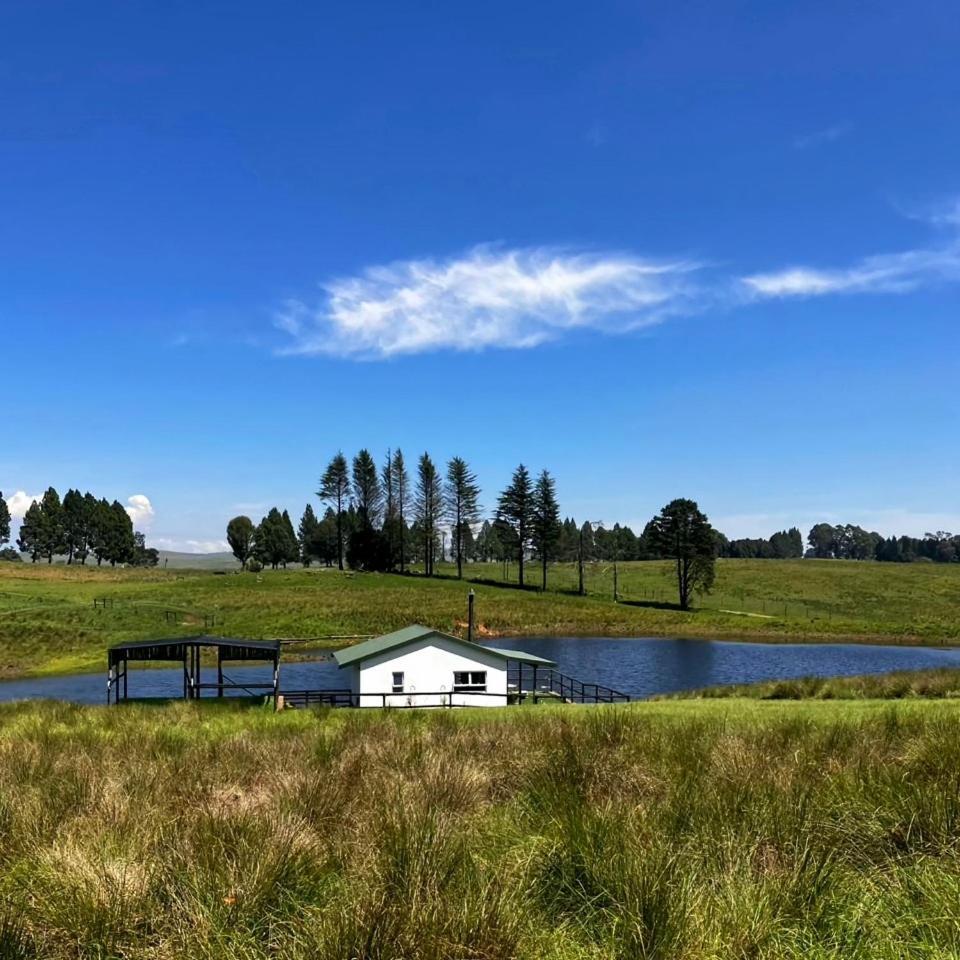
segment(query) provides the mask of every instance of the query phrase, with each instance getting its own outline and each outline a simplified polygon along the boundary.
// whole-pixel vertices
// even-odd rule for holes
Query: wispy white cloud
[[[900,294],[941,283],[960,281],[960,200],[955,198],[926,210],[921,219],[948,232],[938,244],[865,257],[845,266],[794,265],[736,276],[723,276],[706,264],[685,260],[659,260],[628,253],[589,253],[546,247],[506,249],[481,245],[456,258],[400,261],[322,283],[318,302],[290,299],[274,317],[275,325],[286,337],[277,352],[288,355],[326,355],[367,360],[444,350],[477,351],[489,348],[531,348],[583,329],[618,335],[656,324],[668,318],[711,310],[724,310],[766,300],[848,294]]]
[[[29,495],[24,490],[19,490],[6,498],[7,505],[12,519],[17,520],[22,520],[31,503],[41,500],[42,494]]]
[[[894,207],[900,214],[910,219],[921,221],[936,227],[951,230],[960,229],[960,196],[944,197],[934,202],[922,204],[895,202]]]
[[[850,132],[851,126],[847,123],[836,123],[804,135],[798,136],[794,138],[793,144],[796,149],[805,149],[838,140]]]
[[[292,338],[284,353],[380,358],[442,349],[469,351],[493,347],[530,348],[581,327],[619,333],[655,324],[671,314],[694,309],[699,294],[691,278],[698,265],[687,261],[655,261],[628,254],[587,254],[538,247],[508,250],[478,246],[461,257],[447,260],[411,260],[365,270],[361,275],[324,283],[321,304],[312,307],[299,300],[289,300],[276,319],[277,326]]]
[[[960,244],[956,242],[940,248],[922,248],[895,253],[867,257],[852,266],[840,269],[826,269],[803,266],[796,266],[772,272],[752,274],[741,278],[741,283],[749,295],[759,298],[811,297],[828,294],[849,293],[903,293],[933,282],[960,280]]]
[[[128,497],[125,509],[131,519],[135,528],[141,530],[148,528],[155,514],[155,512],[151,502],[147,496],[142,494],[136,494]]]

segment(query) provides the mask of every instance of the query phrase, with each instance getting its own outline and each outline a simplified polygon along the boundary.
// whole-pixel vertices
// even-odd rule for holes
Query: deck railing
[[[568,703],[606,703],[627,702],[631,699],[629,695],[602,684],[584,682],[551,668],[536,667],[519,663],[508,670],[508,689],[512,688],[523,697],[531,696],[534,702],[548,698],[558,698]]]
[[[597,683],[586,683],[551,669],[537,669],[534,682],[532,670],[529,675],[523,671],[508,673],[508,689],[506,693],[459,690],[368,693],[356,693],[346,689],[280,690],[285,705],[300,707],[320,706],[341,707],[377,706],[399,709],[415,707],[462,707],[490,701],[502,701],[503,705],[516,704],[528,699],[535,703],[545,700],[560,700],[566,703],[590,704],[627,702],[631,699],[629,695]],[[478,701],[470,698],[485,698]]]

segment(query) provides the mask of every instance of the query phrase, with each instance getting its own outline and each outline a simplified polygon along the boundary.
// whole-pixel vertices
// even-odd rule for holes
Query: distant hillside
[[[232,570],[239,570],[239,564],[230,552],[203,553],[196,553],[159,550],[159,567],[171,569]],[[54,565],[66,565],[66,557],[57,556],[54,560]],[[21,559],[26,563],[31,563],[30,554],[20,553]],[[90,558],[86,566],[96,566],[96,561]],[[45,565],[46,561],[38,562]]]
[[[215,570],[234,570],[239,569],[239,564],[230,552],[207,553],[194,553],[159,550],[159,566],[170,568]]]

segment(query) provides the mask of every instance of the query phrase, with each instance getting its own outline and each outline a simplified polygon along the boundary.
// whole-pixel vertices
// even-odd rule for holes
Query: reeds
[[[0,958],[412,958],[503,958],[940,957],[960,951],[960,715],[953,704],[848,705],[752,705],[742,702],[450,713],[350,711],[271,713],[211,705],[101,709],[42,704],[0,708]]]

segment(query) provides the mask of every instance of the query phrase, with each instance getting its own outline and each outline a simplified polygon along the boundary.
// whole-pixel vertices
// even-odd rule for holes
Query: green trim
[[[435,636],[456,644],[469,650],[480,650],[506,661],[511,660],[541,666],[557,666],[553,661],[518,651],[487,647],[420,625],[415,624],[376,638],[336,651],[334,657],[340,668],[361,662],[377,655]]]

